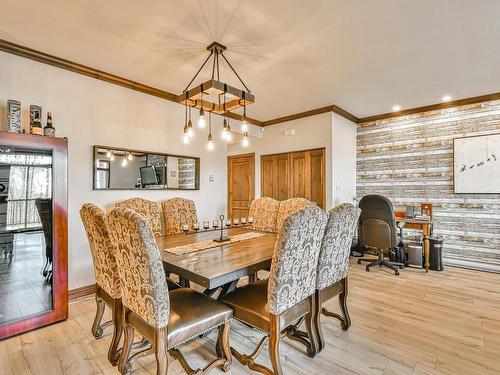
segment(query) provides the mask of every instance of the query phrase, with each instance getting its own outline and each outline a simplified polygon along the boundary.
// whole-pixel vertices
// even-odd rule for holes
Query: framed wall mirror
[[[146,189],[199,190],[200,158],[195,157],[119,148],[109,146],[95,145],[93,155],[93,190],[127,190]]]
[[[67,282],[67,139],[53,138],[1,132],[0,137],[0,310],[0,339],[67,318],[68,305]]]

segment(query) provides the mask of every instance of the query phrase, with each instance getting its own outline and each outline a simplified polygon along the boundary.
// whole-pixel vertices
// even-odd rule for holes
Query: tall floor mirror
[[[55,138],[0,132],[0,339],[68,318],[67,270],[67,139]]]

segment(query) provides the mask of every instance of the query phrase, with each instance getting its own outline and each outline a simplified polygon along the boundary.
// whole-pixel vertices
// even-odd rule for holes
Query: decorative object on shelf
[[[14,100],[7,100],[7,110],[8,118],[7,125],[8,123],[7,130],[9,132],[18,133],[22,133],[22,123],[21,106],[21,102]]]
[[[485,135],[457,138],[453,139],[454,191],[455,194],[496,194],[500,193],[500,134]]]
[[[42,118],[42,107],[37,105],[30,105],[30,134],[37,135],[43,135]]]
[[[213,241],[218,242],[223,242],[230,241],[231,239],[230,237],[226,236],[225,237],[223,233],[224,231],[224,215],[220,215],[219,219],[221,224],[220,227],[220,237],[213,240]]]
[[[226,114],[239,108],[243,107],[243,114],[241,130],[243,134],[242,144],[245,148],[249,145],[248,132],[248,127],[246,113],[246,106],[255,102],[255,98],[233,67],[224,54],[227,47],[217,42],[213,42],[206,48],[210,53],[182,93],[177,96],[177,101],[185,106],[184,134],[183,139],[184,143],[188,144],[193,136],[193,130],[191,118],[191,108],[199,109],[198,128],[203,129],[206,125],[205,112],[209,112],[209,125],[208,146],[209,151],[214,149],[210,123],[211,112],[224,116],[222,138],[228,142],[232,140],[231,128]],[[221,57],[222,64],[226,63],[245,89],[239,89],[220,81],[220,64],[219,57]],[[197,86],[190,88],[193,83],[210,59],[212,59],[212,74],[210,79]]]
[[[52,120],[52,114],[53,113],[49,112],[47,114],[47,121],[46,125],[43,130],[43,134],[44,136],[55,137],[55,128],[53,127]]]
[[[421,215],[425,215],[429,217],[430,218],[432,218],[432,204],[430,203],[421,203]]]

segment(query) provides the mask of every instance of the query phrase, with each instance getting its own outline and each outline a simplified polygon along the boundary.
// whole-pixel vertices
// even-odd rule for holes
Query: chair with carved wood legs
[[[82,206],[80,210],[80,214],[87,236],[92,256],[97,286],[95,295],[97,308],[96,314],[92,328],[92,334],[97,339],[101,338],[103,334],[103,330],[108,327],[113,326],[113,335],[108,354],[108,360],[114,365],[118,365],[119,353],[118,346],[122,335],[121,312],[122,307],[121,298],[121,292],[115,255],[116,250],[110,237],[105,220],[105,214],[103,210],[93,204],[87,203]],[[106,305],[112,310],[112,320],[101,324]]]
[[[255,282],[239,288],[223,297],[221,301],[233,309],[235,318],[245,324],[261,330],[265,335],[253,353],[249,355],[240,354],[236,349],[231,348],[232,353],[238,361],[252,370],[269,375],[283,375],[280,361],[279,346],[281,338],[287,333],[287,329],[300,319],[305,318],[309,332],[302,337],[294,338],[306,344],[309,353],[315,352],[315,335],[313,331],[313,317],[315,313],[310,307],[315,305],[308,302],[314,293],[316,284],[316,275],[319,253],[328,214],[323,210],[315,206],[309,206],[290,215],[285,219],[281,231],[279,232],[272,263],[269,279]],[[272,365],[272,370],[255,362],[261,351],[267,339],[269,339],[269,353]]]
[[[181,288],[169,291],[158,249],[150,225],[144,217],[127,208],[116,208],[107,215],[107,221],[117,248],[116,256],[123,295],[123,305],[122,320],[125,336],[124,343],[119,362],[119,369],[122,374],[127,374],[131,371],[133,362],[144,355],[155,354],[158,375],[166,375],[168,370],[168,354],[177,359],[188,374],[204,375],[218,366],[227,372],[231,363],[231,355],[228,338],[232,316],[232,310],[214,299],[188,288]],[[218,357],[202,369],[192,369],[179,351],[178,347],[216,328],[219,328],[219,338],[216,350]],[[135,330],[152,344],[148,347],[131,355],[132,344]]]
[[[325,340],[321,326],[320,317],[322,315],[339,319],[343,330],[348,330],[351,325],[351,320],[349,314],[347,305],[348,289],[348,271],[350,250],[352,241],[357,225],[361,210],[348,202],[334,207],[329,213],[329,217],[321,249],[318,266],[316,292],[313,299],[316,304],[315,312],[314,327],[316,334],[317,349],[320,351],[325,347]],[[337,296],[339,297],[340,314],[329,312],[322,304]]]

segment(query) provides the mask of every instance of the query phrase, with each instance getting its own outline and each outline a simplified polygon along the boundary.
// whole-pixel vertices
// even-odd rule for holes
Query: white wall
[[[356,197],[356,149],[357,125],[343,117],[333,113],[332,116],[332,157],[333,179],[332,183],[333,191],[333,207],[344,202],[348,202],[352,203]]]
[[[164,100],[12,55],[0,52],[0,128],[5,130],[7,98],[21,101],[25,119],[30,104],[42,105],[45,116],[48,110],[53,112],[57,136],[69,138],[69,288],[71,289],[94,283],[94,277],[90,255],[78,211],[83,202],[92,202],[108,210],[118,201],[138,195],[153,200],[159,200],[180,195],[195,200],[200,219],[211,219],[226,211],[226,146],[215,136],[216,148],[212,153],[206,150],[206,132],[197,131],[192,145],[183,145],[182,137],[184,111],[181,106]],[[201,157],[200,191],[92,191],[92,148],[93,144],[98,144],[160,152],[168,152]],[[215,174],[215,182],[208,182],[209,173]],[[220,118],[215,117],[217,123],[221,122]],[[215,126],[220,132],[220,125]]]

